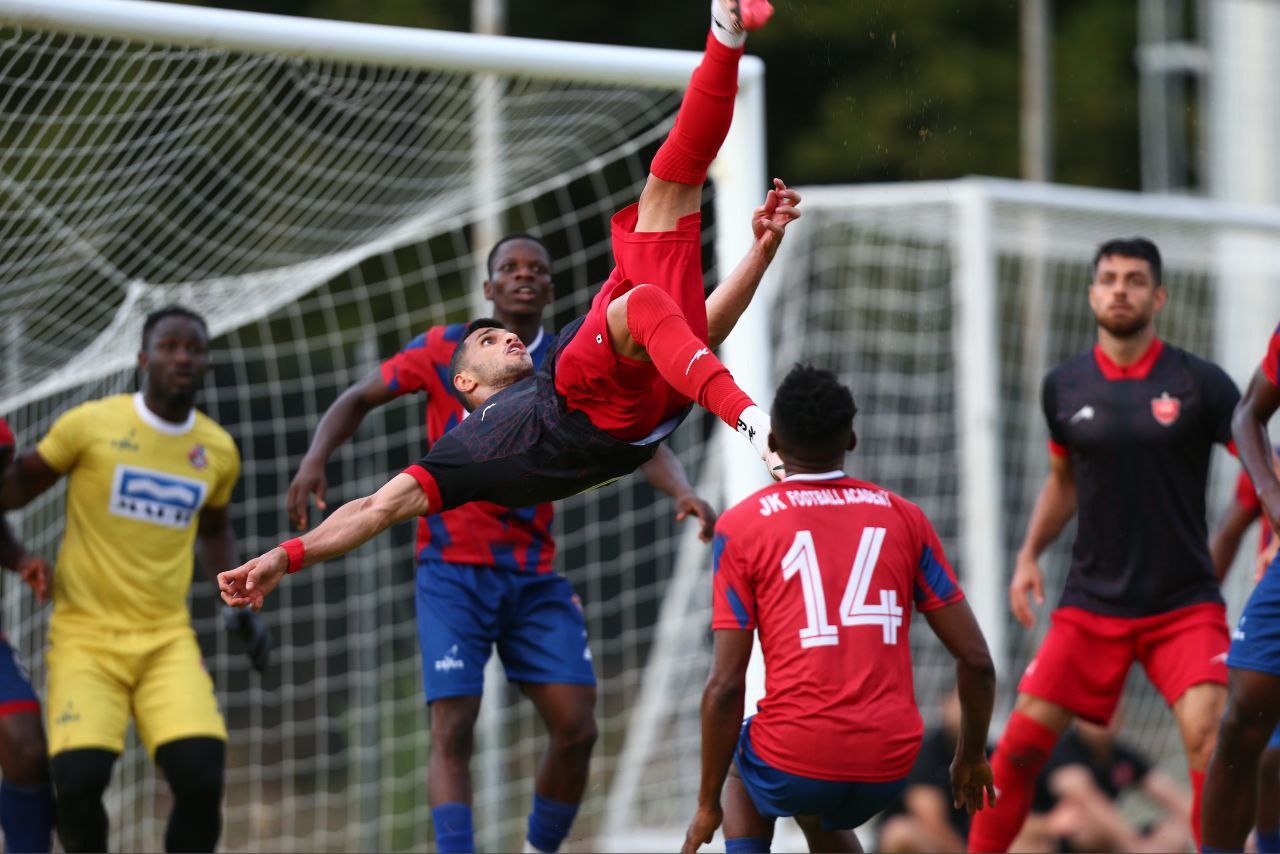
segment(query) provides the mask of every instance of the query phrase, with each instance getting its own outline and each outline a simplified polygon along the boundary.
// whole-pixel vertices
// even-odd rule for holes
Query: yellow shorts
[[[129,719],[132,713],[142,743],[152,757],[160,745],[182,738],[211,737],[227,740],[227,733],[193,629],[188,624],[149,630],[120,630],[80,624],[60,626],[56,619],[50,629],[46,659],[47,675],[46,709],[50,755],[77,748],[99,748],[122,753]]]

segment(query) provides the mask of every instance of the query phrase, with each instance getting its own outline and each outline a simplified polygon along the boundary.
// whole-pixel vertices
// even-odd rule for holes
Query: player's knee
[[[87,808],[101,808],[101,799],[110,781],[111,773],[117,754],[102,749],[77,749],[62,752],[53,757],[51,763],[53,782],[60,810],[78,811]]]
[[[45,784],[49,778],[47,748],[43,730],[36,714],[22,716],[25,720],[10,719],[5,731],[9,741],[8,759],[0,769],[6,781],[21,786]]]
[[[1220,726],[1214,734],[1215,738],[1209,744],[1210,752],[1216,746],[1220,746],[1222,751],[1233,754],[1243,751],[1257,754],[1267,742],[1273,730],[1272,726],[1262,720],[1258,715],[1241,708],[1239,704],[1230,703],[1225,711]],[[1192,753],[1193,739],[1188,736],[1188,754]]]
[[[589,757],[598,737],[598,728],[593,715],[586,714],[564,725],[559,726],[551,731],[551,736],[553,748],[561,752],[577,755],[585,759]]]
[[[160,746],[156,752],[156,761],[163,771],[176,798],[191,799],[204,803],[211,801],[220,803],[223,785],[225,765],[225,744],[221,739],[200,737],[175,740]]]
[[[465,762],[470,760],[474,746],[475,717],[463,714],[441,713],[433,709],[431,728],[431,744],[432,750],[451,760]]]

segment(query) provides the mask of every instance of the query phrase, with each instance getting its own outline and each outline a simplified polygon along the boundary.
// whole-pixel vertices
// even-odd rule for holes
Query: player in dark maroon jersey
[[[899,796],[921,745],[923,725],[915,700],[908,633],[913,603],[956,660],[962,720],[951,774],[956,804],[974,812],[996,797],[985,752],[996,679],[986,643],[930,523],[918,506],[874,484],[843,473],[844,455],[855,447],[853,395],[830,372],[797,365],[777,388],[769,442],[782,458],[787,476],[726,511],[717,524],[714,545],[714,660],[702,700],[702,777],[697,811],[686,836],[685,854],[708,842],[723,819],[727,852],[768,852],[776,817],[796,816],[813,851],[860,851],[853,831]],[[746,670],[757,631],[765,662],[766,692],[755,715],[742,723]]]
[[[696,401],[740,432],[766,462],[772,455],[766,445],[768,418],[737,385],[712,351],[725,338],[749,302],[790,221],[798,217],[799,196],[777,180],[750,222],[756,239],[747,256],[707,299],[700,268],[700,211],[702,183],[731,122],[739,59],[747,29],[761,25],[772,10],[766,0],[716,0],[702,63],[695,69],[672,131],[656,155],[639,201],[616,214],[611,225],[615,268],[586,315],[565,329],[542,371],[537,374],[519,336],[492,328],[499,324],[473,324],[459,344],[450,373],[454,387],[474,413],[411,466],[371,496],[347,503],[312,531],[222,575],[225,601],[237,607],[258,607],[285,573],[348,551],[400,520],[438,513],[477,499],[517,507],[566,497],[622,477],[650,459]]]
[[[470,763],[474,731],[482,696],[484,667],[495,645],[507,673],[535,705],[548,730],[549,746],[538,772],[528,842],[536,848],[553,851],[568,832],[584,790],[595,736],[595,681],[582,612],[569,580],[553,572],[552,504],[513,509],[486,502],[473,502],[441,514],[419,519],[415,551],[417,567],[415,591],[425,693],[430,709],[432,739],[427,784],[440,848],[473,848]],[[327,484],[323,467],[333,451],[354,433],[368,412],[405,394],[422,393],[426,398],[426,435],[428,448],[460,423],[466,413],[449,380],[450,364],[468,325],[459,323],[430,328],[337,398],[321,419],[311,446],[291,484],[286,502],[291,520],[305,530],[309,497],[323,510]],[[555,337],[543,329],[543,314],[553,295],[552,259],[546,245],[529,234],[513,234],[498,240],[488,256],[484,295],[493,302],[496,321],[521,340],[536,367],[541,365]],[[655,486],[675,498],[677,518],[697,517],[707,541],[716,515],[710,506],[696,496],[677,457],[664,447],[641,469]]]
[[[0,632],[0,777],[0,829],[3,833],[5,851],[48,852],[51,846],[54,821],[54,802],[48,767],[47,743],[41,719],[40,704],[26,672],[4,635]],[[0,566],[17,572],[42,603],[49,599],[49,567],[45,560],[27,552],[4,519],[0,515]],[[0,417],[0,475],[11,461],[15,445],[14,437],[6,421]]]
[[[1013,613],[1028,628],[1035,623],[1028,596],[1043,604],[1043,580],[1037,559],[1076,514],[1078,526],[1069,576],[1046,638],[1021,680],[1016,705],[991,761],[1001,804],[974,820],[969,841],[970,851],[1006,851],[1030,809],[1035,778],[1062,732],[1075,715],[1105,726],[1113,714],[1131,665],[1137,660],[1173,710],[1188,760],[1193,790],[1193,831],[1198,837],[1200,794],[1217,724],[1225,702],[1227,635],[1225,612],[1207,542],[1205,495],[1212,445],[1231,443],[1230,417],[1240,394],[1221,368],[1158,339],[1154,320],[1168,300],[1158,248],[1147,239],[1109,240],[1097,249],[1088,297],[1097,322],[1097,345],[1089,351],[1051,370],[1043,385],[1043,406],[1050,437],[1051,471],[1036,501],[1009,591]]]
[[[1253,824],[1258,801],[1258,770],[1260,757],[1280,722],[1280,558],[1273,558],[1249,599],[1234,632],[1227,664],[1230,674],[1230,694],[1205,786],[1202,851],[1240,851]],[[1243,464],[1257,490],[1257,497],[1265,522],[1274,531],[1280,531],[1280,481],[1274,468],[1267,424],[1280,406],[1280,326],[1271,338],[1267,354],[1235,412],[1233,432]],[[1259,851],[1280,850],[1280,837],[1258,834]]]

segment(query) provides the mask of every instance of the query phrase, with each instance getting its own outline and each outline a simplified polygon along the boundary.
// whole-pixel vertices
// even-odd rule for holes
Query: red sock
[[[674,126],[655,156],[650,171],[657,177],[671,182],[701,186],[705,182],[708,168],[717,155],[731,124],[737,87],[738,63],[743,51],[725,46],[708,33],[704,57],[693,73]]]
[[[711,351],[707,343],[696,336],[670,296],[655,285],[640,285],[629,292],[627,310],[628,328],[633,338],[646,349],[650,359],[664,380],[679,392],[715,414],[733,428],[737,429],[738,417],[747,407],[754,405],[750,397],[737,386],[729,371]]]
[[[1202,771],[1190,770],[1189,772],[1193,795],[1191,814],[1191,827],[1197,852],[1201,849],[1201,829],[1202,799],[1206,773]]]
[[[1014,711],[991,759],[997,796],[997,807],[984,809],[973,817],[967,847],[970,852],[1005,852],[1019,832],[1031,808],[1036,777],[1045,764],[1058,736],[1051,730],[1028,716]]]

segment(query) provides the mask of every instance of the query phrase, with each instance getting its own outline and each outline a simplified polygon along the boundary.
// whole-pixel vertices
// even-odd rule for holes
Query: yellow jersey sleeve
[[[60,474],[66,474],[74,467],[83,449],[87,434],[86,428],[90,413],[88,404],[82,404],[61,415],[37,445],[36,450],[43,461]]]

